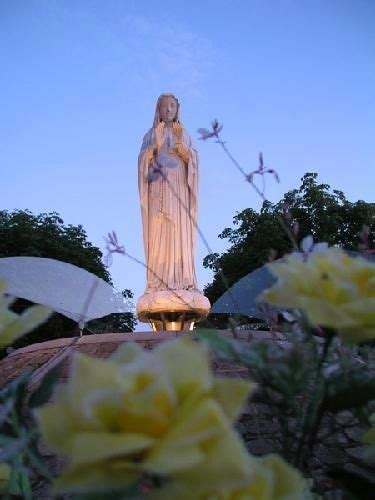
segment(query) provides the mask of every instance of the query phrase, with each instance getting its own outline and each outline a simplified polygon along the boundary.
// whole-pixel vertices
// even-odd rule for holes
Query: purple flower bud
[[[201,140],[206,140],[214,136],[215,134],[206,129],[202,128],[200,128],[199,130],[198,128],[198,133],[202,136],[198,138]]]
[[[198,129],[198,133],[202,136],[198,138],[201,140],[206,140],[212,137],[218,137],[223,127],[219,124],[217,120],[215,119],[212,123],[212,131],[209,130],[205,128],[202,128]]]
[[[261,151],[259,154],[259,162],[260,168],[263,168],[263,155]]]

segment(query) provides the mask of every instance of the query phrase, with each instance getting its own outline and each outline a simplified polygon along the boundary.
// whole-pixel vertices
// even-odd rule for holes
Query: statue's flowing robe
[[[154,129],[150,129],[145,135],[138,160],[138,178],[143,228],[144,245],[147,267],[147,283],[146,292],[161,290],[190,290],[197,289],[197,284],[195,272],[195,259],[196,227],[198,204],[198,178],[199,162],[197,152],[193,146],[189,135],[183,128],[183,142],[189,153],[188,165],[176,154],[171,155],[178,165],[173,168],[163,168],[164,176],[160,176],[153,180],[149,180],[149,166],[150,150],[154,143]],[[171,136],[172,132],[169,128],[167,133]]]

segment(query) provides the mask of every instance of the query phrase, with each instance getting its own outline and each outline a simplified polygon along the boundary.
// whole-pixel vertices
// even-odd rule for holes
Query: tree
[[[136,324],[136,319],[133,313],[129,312],[123,313],[111,314],[107,316],[90,321],[87,326],[89,330],[96,334],[111,332],[122,333],[130,332],[134,331]],[[122,291],[123,298],[127,299],[132,299],[134,296],[131,290],[127,289]]]
[[[64,221],[56,212],[34,215],[28,210],[15,210],[14,212],[0,211],[0,257],[25,256],[52,258],[73,264],[95,274],[111,284],[110,274],[101,260],[102,254],[100,250],[87,241],[87,236],[82,226],[64,225]]]
[[[102,252],[88,241],[86,233],[82,226],[64,225],[64,221],[56,212],[34,215],[28,210],[17,210],[10,212],[3,210],[0,214],[0,257],[29,256],[51,258],[73,264],[90,272],[112,284],[110,273],[102,261]],[[77,334],[77,326],[73,321],[59,314],[55,313],[45,324],[22,338],[12,346],[16,348],[36,342],[40,342],[57,338],[73,336]],[[134,331],[135,318],[132,313],[110,315],[101,319],[100,328],[101,333],[112,331],[112,327],[118,329],[115,331]],[[21,299],[14,304],[14,308],[18,313],[29,306],[31,302]],[[123,293],[126,298],[131,298],[132,294],[130,290],[125,290]]]
[[[204,290],[212,304],[227,290],[221,276],[220,268],[230,286],[249,273],[267,262],[272,251],[274,255],[280,256],[292,250],[292,244],[286,232],[280,224],[280,216],[290,229],[299,227],[296,236],[298,242],[311,233],[316,242],[324,241],[332,245],[336,245],[348,250],[357,250],[360,242],[360,234],[364,224],[370,228],[370,235],[375,230],[375,203],[367,203],[361,200],[353,203],[347,200],[343,192],[331,189],[328,184],[317,184],[317,173],[307,173],[301,178],[302,183],[299,189],[288,191],[278,203],[274,204],[265,201],[259,213],[252,209],[248,208],[236,214],[233,219],[235,228],[225,228],[218,238],[227,239],[231,244],[228,250],[220,255],[215,253],[206,256],[203,263],[204,267],[212,269],[214,273],[213,281],[207,285]],[[370,236],[369,245],[373,244],[373,237]]]

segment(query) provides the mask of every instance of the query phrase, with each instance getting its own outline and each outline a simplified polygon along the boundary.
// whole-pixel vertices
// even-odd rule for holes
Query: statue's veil
[[[177,111],[176,116],[174,120],[174,122],[180,123],[179,115],[180,105],[180,104],[177,98],[174,94],[170,93],[164,93],[159,96],[159,97],[157,101],[156,106],[153,124],[153,127],[156,128],[158,124],[159,124],[161,120],[159,110],[160,104],[163,98],[167,97],[171,97],[176,101],[177,105]]]

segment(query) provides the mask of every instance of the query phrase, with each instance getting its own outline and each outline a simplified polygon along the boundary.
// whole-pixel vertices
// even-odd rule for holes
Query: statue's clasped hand
[[[174,138],[176,146],[176,152],[183,160],[185,164],[188,164],[189,158],[189,154],[188,150],[185,146],[183,140],[183,127],[178,123],[173,123],[173,130]]]
[[[149,148],[148,153],[148,162],[149,168],[153,164],[157,157],[165,141],[166,137],[166,130],[165,123],[161,121],[154,129],[154,141],[153,145]]]
[[[166,129],[165,124],[164,122],[160,122],[154,130],[155,136],[155,142],[158,149],[160,150],[165,141],[166,137]]]
[[[183,127],[179,123],[175,122],[172,125],[174,143],[173,147],[169,148],[169,153],[173,155],[178,155],[187,164],[189,160],[189,154],[187,149],[184,144],[183,139]],[[149,165],[153,164],[157,156],[160,152],[166,140],[167,136],[167,128],[164,122],[162,120],[154,129],[154,144],[150,151]]]
[[[183,129],[181,125],[179,123],[175,122],[174,122],[172,126],[173,127],[173,131],[175,142],[176,144],[184,142],[183,141]]]

